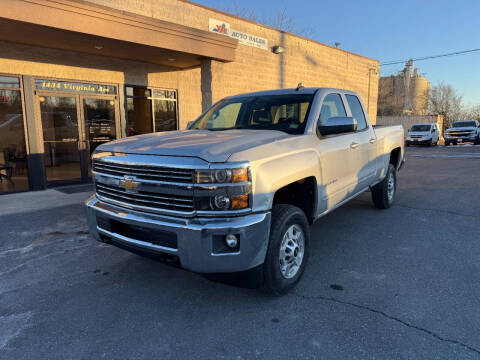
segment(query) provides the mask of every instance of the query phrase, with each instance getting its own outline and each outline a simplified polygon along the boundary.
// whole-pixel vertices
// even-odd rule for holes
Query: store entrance
[[[97,146],[105,142],[117,139],[117,101],[116,96],[103,96],[63,94],[48,92],[39,92],[38,95],[43,132],[45,172],[48,185],[77,182],[87,182],[91,177],[91,155]]]

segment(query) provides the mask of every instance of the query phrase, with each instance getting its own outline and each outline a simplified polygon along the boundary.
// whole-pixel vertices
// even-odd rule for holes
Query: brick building
[[[98,144],[118,138],[150,132],[182,129],[205,109],[224,96],[246,92],[296,86],[300,81],[305,86],[319,86],[344,88],[356,91],[362,96],[373,122],[377,111],[377,102],[379,63],[375,60],[329,46],[183,0],[100,0],[82,1],[60,0],[0,0],[0,148],[0,192],[42,189],[51,185],[90,180],[90,155]]]

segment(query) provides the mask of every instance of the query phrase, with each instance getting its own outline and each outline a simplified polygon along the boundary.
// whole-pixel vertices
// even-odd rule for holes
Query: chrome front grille
[[[445,134],[448,136],[453,137],[467,137],[473,135],[474,131],[449,131]]]
[[[173,210],[171,211],[194,212],[194,206],[193,191],[191,196],[174,195],[157,192],[140,191],[133,193],[128,192],[124,189],[118,186],[96,183],[96,194],[105,199],[123,203],[140,209]]]
[[[133,176],[139,180],[149,180],[182,183],[192,184],[193,182],[194,171],[190,169],[183,169],[166,167],[162,167],[139,165],[123,164],[94,160],[93,163],[93,171],[104,174],[107,174],[117,176],[126,176],[124,175]]]
[[[192,216],[195,212],[195,205],[193,185],[194,170],[156,165],[147,165],[140,163],[134,164],[126,160],[124,162],[93,159],[93,175],[95,183],[96,196],[103,201],[119,206],[141,211],[186,216]]]

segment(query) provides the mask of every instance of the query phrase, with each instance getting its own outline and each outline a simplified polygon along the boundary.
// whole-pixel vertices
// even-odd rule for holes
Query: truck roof
[[[307,88],[302,88],[298,90],[295,88],[277,89],[273,90],[269,90],[254,92],[244,93],[230,96],[226,98],[232,98],[254,96],[277,95],[282,95],[305,94],[313,94],[319,90],[338,92],[341,92],[358,96],[358,94],[354,92],[349,90],[333,88],[315,87],[311,87]]]

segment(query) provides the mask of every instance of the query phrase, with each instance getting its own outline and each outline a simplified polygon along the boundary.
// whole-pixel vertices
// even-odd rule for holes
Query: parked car
[[[480,144],[480,125],[478,121],[474,120],[468,120],[464,121],[456,121],[445,131],[444,135],[445,143],[445,147],[451,144],[456,145],[462,142],[472,142],[477,145]]]
[[[295,285],[303,274],[309,253],[310,224],[370,188],[375,207],[386,209],[392,205],[397,189],[397,172],[403,163],[404,151],[404,132],[401,126],[373,127],[360,97],[354,92],[336,89],[300,88],[245,94],[226,98],[213,105],[192,124],[189,130],[136,136],[100,145],[93,155],[93,176],[96,193],[86,202],[89,230],[96,239],[133,251],[154,254],[178,261],[182,268],[201,273],[239,272],[255,268],[263,273],[266,285],[276,294],[285,293]]]
[[[407,134],[406,143],[407,146],[412,145],[429,145],[427,146],[437,145],[439,140],[439,131],[436,123],[426,123],[424,124],[419,124],[413,125]]]

